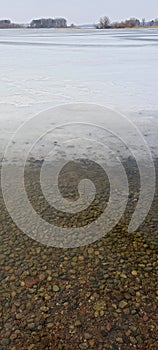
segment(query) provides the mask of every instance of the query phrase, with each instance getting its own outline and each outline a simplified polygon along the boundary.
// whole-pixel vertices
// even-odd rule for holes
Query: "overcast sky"
[[[99,18],[104,15],[108,15],[110,17],[111,21],[124,19],[129,17],[133,17],[151,19],[158,17],[158,0],[89,0],[0,0],[0,18],[6,18],[10,19],[15,22],[30,22],[33,18],[44,17],[65,17],[68,21],[68,23],[74,23],[78,24],[87,23],[94,23],[98,22]]]

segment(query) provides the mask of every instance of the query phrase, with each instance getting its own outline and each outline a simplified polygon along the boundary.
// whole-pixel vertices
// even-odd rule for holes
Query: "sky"
[[[10,19],[14,22],[25,23],[29,23],[32,19],[36,18],[47,17],[65,17],[70,25],[72,23],[76,24],[97,23],[102,16],[107,15],[111,21],[119,20],[123,20],[130,17],[136,17],[140,19],[144,18],[149,19],[153,19],[158,17],[158,0],[0,0],[0,18]]]

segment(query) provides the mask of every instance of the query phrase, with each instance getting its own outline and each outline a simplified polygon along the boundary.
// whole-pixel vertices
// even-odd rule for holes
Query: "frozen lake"
[[[154,153],[157,149],[158,115],[158,100],[157,96],[158,88],[158,29],[108,30],[41,30],[15,29],[13,30],[0,30],[0,78],[1,82],[0,89],[0,111],[1,133],[1,153],[12,133],[21,123],[38,113],[51,107],[65,103],[82,102],[100,104],[125,113],[133,119],[145,135]]]

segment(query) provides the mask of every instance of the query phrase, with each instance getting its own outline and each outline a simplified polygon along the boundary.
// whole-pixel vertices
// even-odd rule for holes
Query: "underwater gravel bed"
[[[1,263],[0,280],[0,294],[1,298],[0,311],[0,350],[38,350],[42,349],[63,350],[107,350],[128,350],[133,349],[154,350],[158,349],[158,229],[158,196],[157,187],[152,207],[146,219],[137,232],[129,233],[127,229],[129,218],[134,209],[139,189],[139,176],[134,162],[125,163],[130,185],[130,193],[128,205],[125,213],[118,225],[103,238],[88,246],[70,249],[61,249],[44,246],[28,237],[19,230],[10,217],[3,202],[2,194],[0,194],[0,209],[1,213],[0,228],[0,259]],[[35,161],[27,170],[28,187],[30,191],[30,197],[34,202],[34,196],[38,196],[38,185],[36,188],[36,180],[38,176],[38,165]],[[158,160],[154,160],[157,176],[158,174]],[[42,208],[39,203],[39,213]]]

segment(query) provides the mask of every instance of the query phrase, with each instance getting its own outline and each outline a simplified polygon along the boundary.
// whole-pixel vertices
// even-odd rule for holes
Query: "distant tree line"
[[[56,19],[50,18],[41,18],[43,19],[38,19],[34,20],[30,23],[30,27],[33,28],[66,28],[67,26],[67,20],[63,18],[54,18]]]
[[[139,19],[135,18],[131,18],[124,21],[119,22],[115,22],[111,23],[109,17],[107,16],[103,16],[105,17],[100,18],[100,21],[96,26],[97,29],[101,29],[116,28],[129,28],[149,26],[150,27],[154,26],[158,26],[158,18],[155,19],[147,22],[144,17],[141,21]]]
[[[9,20],[8,19],[4,19],[0,20],[0,29],[17,28],[66,28],[67,26],[67,20],[64,18],[43,18],[39,19],[36,19],[32,20],[30,24],[19,24],[13,23]],[[118,22],[111,22],[108,16],[101,17],[99,22],[95,27],[98,29],[119,28],[124,28],[145,27],[151,27],[158,26],[158,18],[148,21],[146,21],[143,17],[141,21],[139,19],[135,18],[126,19],[126,20]],[[69,27],[73,28],[77,27],[73,24]]]
[[[20,25],[18,24],[13,23],[9,20],[5,20],[7,19],[3,20],[0,20],[0,29],[4,29],[15,28],[20,28]]]
[[[22,27],[33,28],[66,28],[67,26],[67,20],[64,18],[43,18],[39,19],[36,19],[31,21],[31,23],[27,25],[21,24],[15,24],[13,23],[9,20],[8,19],[0,20],[0,29],[18,28],[24,28]]]

